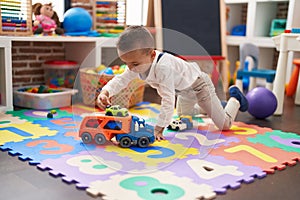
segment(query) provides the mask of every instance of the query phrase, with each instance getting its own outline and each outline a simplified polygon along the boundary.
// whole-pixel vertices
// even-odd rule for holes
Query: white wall
[[[126,24],[129,25],[146,25],[147,17],[148,4],[148,0],[128,0],[126,1],[127,5],[126,10],[127,8],[126,15]]]

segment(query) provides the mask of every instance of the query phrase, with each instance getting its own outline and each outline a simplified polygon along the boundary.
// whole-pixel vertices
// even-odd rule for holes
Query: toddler
[[[117,49],[119,57],[128,67],[125,72],[115,77],[104,86],[97,98],[97,105],[104,110],[106,106],[111,104],[110,98],[118,93],[127,86],[130,81],[136,78],[140,78],[152,87],[156,89],[161,98],[161,109],[154,129],[154,133],[157,140],[165,139],[162,133],[165,127],[167,127],[172,120],[175,104],[176,94],[177,98],[176,108],[178,116],[183,115],[192,115],[199,114],[199,108],[203,109],[212,120],[219,130],[228,130],[234,121],[239,110],[245,112],[248,108],[248,104],[247,100],[240,90],[235,86],[230,86],[229,91],[230,97],[225,108],[222,107],[221,102],[216,94],[215,89],[210,77],[206,73],[202,72],[196,63],[188,62],[180,58],[173,55],[155,50],[154,45],[154,40],[151,34],[145,27],[139,26],[129,26],[120,36],[117,43]]]

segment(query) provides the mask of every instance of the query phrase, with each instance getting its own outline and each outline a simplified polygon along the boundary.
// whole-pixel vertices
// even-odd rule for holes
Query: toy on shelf
[[[180,116],[179,118],[172,121],[167,128],[170,130],[181,131],[188,130],[193,128],[193,124],[192,117],[190,116]]]
[[[287,20],[285,19],[273,19],[271,25],[270,32],[269,34],[271,37],[279,35],[282,33],[284,33],[286,26],[286,24]]]
[[[81,123],[79,132],[79,136],[85,144],[91,143],[94,141],[96,144],[101,145],[105,144],[107,141],[111,141],[114,136],[121,147],[126,148],[130,147],[131,145],[135,145],[139,147],[148,147],[148,145],[155,142],[154,131],[154,127],[150,125],[145,123],[145,120],[135,116],[129,114],[125,117],[113,116],[106,115],[103,113],[94,113],[93,115],[85,116]]]
[[[116,36],[120,33],[125,29],[126,17],[126,1],[124,0],[95,0],[94,3],[93,9],[94,13],[94,29],[96,30],[104,36],[112,36],[110,37]]]
[[[243,25],[238,25],[232,28],[231,35],[238,36],[245,36],[246,34],[246,25],[242,24]]]
[[[64,30],[61,28],[61,24],[58,17],[57,13],[53,10],[53,7],[51,3],[45,4],[37,3],[32,6],[32,11],[35,17],[33,24],[33,33],[36,34],[41,34],[52,35],[55,31],[55,33],[60,35],[64,34]]]
[[[101,35],[96,31],[90,29],[92,29],[92,18],[89,12],[83,8],[78,7],[74,7],[67,10],[64,15],[64,23],[63,21],[65,31],[65,35],[74,36],[87,36],[96,37]]]
[[[7,1],[5,0],[1,0],[0,3],[0,35],[32,35],[32,15],[31,0],[11,0]]]
[[[295,33],[300,34],[300,28],[292,28],[291,31],[291,33]]]
[[[230,15],[230,7],[228,6],[226,6],[226,21],[228,22]],[[228,30],[226,31],[226,35],[229,35],[230,34]]]

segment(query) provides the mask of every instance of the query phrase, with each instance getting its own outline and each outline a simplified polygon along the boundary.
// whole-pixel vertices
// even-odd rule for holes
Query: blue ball
[[[90,14],[85,9],[77,7],[73,8],[71,8],[65,12],[64,17],[63,26],[66,33],[86,32],[90,31],[92,27],[92,18]]]
[[[114,74],[112,69],[109,67],[104,70],[104,74],[111,75],[113,75]]]
[[[249,104],[248,111],[251,115],[258,119],[264,119],[272,115],[275,111],[277,107],[277,99],[273,92],[263,87],[257,87],[248,92],[246,96],[247,99]]]

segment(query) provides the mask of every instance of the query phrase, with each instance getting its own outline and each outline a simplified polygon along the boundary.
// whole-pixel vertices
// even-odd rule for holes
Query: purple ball
[[[257,87],[248,92],[246,96],[247,99],[249,104],[248,111],[251,115],[258,119],[264,119],[272,115],[275,111],[277,107],[277,99],[273,92],[263,87]]]

